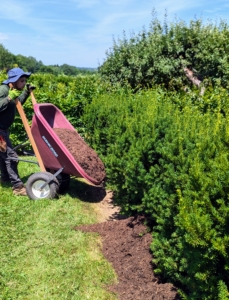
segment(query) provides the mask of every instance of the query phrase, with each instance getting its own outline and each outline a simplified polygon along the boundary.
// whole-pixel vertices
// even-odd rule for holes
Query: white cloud
[[[8,35],[5,34],[0,32],[0,41],[4,41],[8,39],[9,39]]]
[[[5,19],[14,20],[20,20],[26,18],[28,14],[29,16],[30,10],[30,5],[27,4],[23,2],[8,0],[10,1],[4,2],[2,2],[1,5],[0,16]]]
[[[94,5],[99,5],[99,1],[95,0],[71,0],[71,2],[77,4],[77,7],[82,8],[90,8],[96,6]]]

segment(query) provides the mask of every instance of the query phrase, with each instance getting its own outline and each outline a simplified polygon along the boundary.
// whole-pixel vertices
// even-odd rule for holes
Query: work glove
[[[16,89],[10,89],[9,94],[8,95],[11,100],[13,100],[17,98],[21,93],[22,92]]]
[[[33,85],[28,83],[26,85],[28,93],[29,92],[33,91],[36,87]]]

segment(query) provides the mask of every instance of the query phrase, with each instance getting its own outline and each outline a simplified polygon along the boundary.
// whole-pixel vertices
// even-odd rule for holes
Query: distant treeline
[[[50,73],[56,75],[62,74],[76,76],[74,75],[96,73],[98,69],[94,68],[80,68],[66,64],[60,65],[45,65],[41,62],[43,61],[37,61],[34,57],[30,56],[28,57],[18,54],[20,55],[15,55],[11,53],[1,44],[0,45],[0,70],[8,70],[12,68],[17,66],[25,70],[26,71],[34,73]]]

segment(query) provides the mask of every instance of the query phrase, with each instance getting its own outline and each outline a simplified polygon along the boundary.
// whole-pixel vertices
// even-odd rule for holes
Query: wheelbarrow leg
[[[37,147],[31,132],[31,128],[30,127],[27,119],[20,101],[19,102],[17,98],[16,101],[15,101],[17,109],[20,115],[24,126],[30,141],[36,157],[38,161],[39,166],[41,170],[41,171],[46,172],[45,166],[44,165]]]
[[[36,144],[34,139],[27,119],[20,101],[19,102],[17,98],[15,101],[17,109],[21,117],[24,126],[36,157],[41,171],[30,176],[26,184],[26,189],[28,197],[33,200],[46,199],[54,199],[57,194],[59,187],[59,182],[54,175],[46,171],[46,169],[44,165]],[[31,93],[32,101],[33,105],[37,103],[32,92]]]

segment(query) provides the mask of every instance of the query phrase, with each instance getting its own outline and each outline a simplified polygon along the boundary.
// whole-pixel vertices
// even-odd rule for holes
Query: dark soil
[[[76,131],[62,128],[53,128],[54,131],[72,155],[77,163],[81,166],[85,173],[95,180],[100,183],[104,180],[106,174],[105,172],[105,168],[103,163],[100,159],[95,151],[87,145],[87,144],[82,138]]]
[[[129,218],[112,221],[106,221],[101,223],[77,227],[74,229],[89,232],[95,232],[100,234],[102,238],[102,251],[106,259],[111,262],[116,272],[118,279],[118,283],[108,287],[109,291],[116,293],[119,300],[163,300],[161,299],[172,300],[179,299],[176,288],[171,283],[161,283],[160,279],[154,275],[152,260],[152,255],[150,251],[150,247],[152,236],[147,230],[146,226],[144,224],[144,217],[132,218]]]

